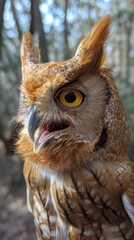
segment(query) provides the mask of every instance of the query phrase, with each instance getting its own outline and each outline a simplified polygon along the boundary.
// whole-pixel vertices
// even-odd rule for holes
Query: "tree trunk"
[[[70,56],[69,44],[68,39],[68,27],[67,16],[67,12],[68,8],[69,0],[65,0],[65,4],[64,13],[65,14],[64,21],[64,59],[68,59]]]
[[[133,15],[130,14],[129,19],[128,17],[128,22],[126,28],[126,82],[127,86],[129,86],[130,78],[130,65],[131,67],[130,57],[131,43],[130,44],[131,35],[133,20]]]
[[[94,0],[93,5],[94,8],[96,13],[96,22],[99,18],[99,12],[98,3],[97,5],[98,1],[96,0]]]
[[[17,13],[15,7],[14,0],[11,0],[11,7],[13,15],[16,25],[18,32],[19,38],[21,41],[21,34],[22,36],[19,23]]]
[[[46,37],[46,33],[44,32],[42,18],[41,19],[41,14],[39,8],[39,0],[35,1],[36,0],[31,0],[31,20],[30,31],[33,35],[36,32],[38,32],[39,36],[39,44],[41,51],[40,50],[41,57],[41,61],[43,62],[47,62],[49,61],[48,54],[48,46]]]
[[[2,37],[3,23],[4,9],[6,0],[1,0],[0,3],[0,49],[2,45]]]

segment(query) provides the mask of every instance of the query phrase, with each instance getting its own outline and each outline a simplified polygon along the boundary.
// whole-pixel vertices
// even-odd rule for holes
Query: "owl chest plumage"
[[[102,175],[94,169],[90,169],[87,167],[79,173],[71,172],[70,175],[63,178],[58,176],[52,179],[48,177],[48,173],[43,175],[40,171],[42,178],[39,182],[33,180],[32,173],[29,182],[30,180],[31,189],[34,188],[34,192],[32,198],[32,211],[34,214],[37,233],[39,239],[50,239],[54,240],[78,239],[87,240],[104,239],[127,239],[132,240],[134,235],[134,230],[131,222],[123,208],[120,195],[121,193],[121,186],[118,180],[116,184],[112,185],[115,180],[110,173],[105,170],[102,171]]]

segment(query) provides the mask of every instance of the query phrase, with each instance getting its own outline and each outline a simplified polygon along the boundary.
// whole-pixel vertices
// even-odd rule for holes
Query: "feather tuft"
[[[34,46],[32,34],[30,32],[26,32],[24,33],[23,34],[23,35],[21,47],[21,56],[22,66],[24,66],[28,64],[33,63],[35,64],[39,62],[39,51]]]
[[[104,17],[99,21],[97,22],[93,28],[93,29],[90,34],[83,39],[78,47],[77,51],[75,56],[79,56],[81,60],[83,66],[88,65],[92,63],[92,68],[96,70],[97,68],[99,69],[103,67],[105,65],[106,61],[105,45],[108,39],[109,33],[109,28],[111,20],[111,17],[108,15]]]

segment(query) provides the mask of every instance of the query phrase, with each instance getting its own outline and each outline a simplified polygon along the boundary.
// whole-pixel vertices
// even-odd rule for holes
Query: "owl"
[[[105,46],[108,39],[111,19],[110,16],[105,16],[96,23],[90,34],[81,41],[73,58],[63,62],[59,62],[39,63],[40,58],[39,53],[33,42],[32,35],[28,32],[23,35],[21,48],[22,78],[20,102],[20,107],[17,120],[24,126],[19,133],[19,138],[17,144],[17,151],[24,160],[24,175],[27,187],[27,200],[28,208],[33,214],[38,240],[134,240],[134,164],[129,162],[128,155],[129,132],[125,117],[124,110],[119,94],[112,76],[111,69],[105,67],[106,61],[106,57]]]

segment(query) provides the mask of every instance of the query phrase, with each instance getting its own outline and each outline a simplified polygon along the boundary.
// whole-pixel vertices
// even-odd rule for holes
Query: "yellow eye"
[[[62,90],[59,95],[59,99],[61,103],[65,106],[70,107],[76,107],[80,105],[81,105],[81,104],[83,101],[84,96],[80,90],[76,89],[67,88],[67,89]]]

